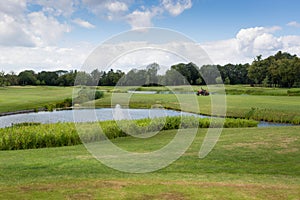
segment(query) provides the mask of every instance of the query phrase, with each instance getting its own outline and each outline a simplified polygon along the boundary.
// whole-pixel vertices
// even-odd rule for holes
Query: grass
[[[224,129],[219,141],[211,153],[203,159],[198,159],[198,153],[207,129],[200,129],[192,145],[182,157],[169,166],[156,172],[141,174],[132,174],[124,173],[108,168],[92,157],[82,145],[67,147],[28,150],[8,151],[0,151],[0,199],[116,199],[276,199],[299,199],[300,192],[300,152],[299,148],[300,144],[299,127],[275,127],[277,128]],[[152,151],[165,145],[174,137],[176,131],[172,130],[163,132],[148,139],[129,137],[116,139],[112,141],[120,147],[135,152],[143,152]],[[190,129],[185,129],[187,135]]]
[[[34,109],[41,108],[49,104],[55,104],[62,101],[66,98],[72,97],[73,87],[65,87],[43,86],[14,86],[12,87],[0,87],[0,112],[10,112],[14,111]]]
[[[257,95],[278,96],[300,96],[300,88],[294,88],[290,89],[286,88],[281,88],[259,87],[252,87],[249,85],[225,85],[226,94],[231,95],[240,95],[244,94],[251,95]],[[171,90],[176,92],[177,91],[188,91],[191,89],[195,92],[199,90],[200,88],[207,89],[208,89],[207,86],[196,86],[194,85],[190,88],[186,86],[170,86],[166,87],[164,86],[142,87],[137,87],[139,86],[133,87],[127,86],[125,87],[121,86],[117,86],[114,91],[113,87],[102,86],[98,88],[100,88],[106,91],[113,92],[115,91],[120,92],[125,92],[129,90],[146,91],[166,91]],[[213,85],[213,91],[209,92],[218,93],[222,91],[218,89],[218,85]]]
[[[92,156],[83,145],[63,147],[8,151],[0,151],[0,199],[276,199],[299,199],[300,193],[300,126],[293,127],[255,128],[232,128],[224,129],[218,143],[210,154],[202,160],[197,157],[207,129],[201,128],[192,144],[182,157],[166,168],[151,173],[141,174],[132,174],[120,172],[103,165]],[[298,89],[293,89],[288,93],[296,96],[287,96],[288,89],[256,88],[248,88],[244,86],[229,86],[226,90],[232,94],[239,94],[242,89],[248,95],[227,95],[227,115],[235,117],[244,117],[287,122],[300,121],[300,99]],[[12,111],[35,108],[47,104],[60,102],[71,95],[73,88],[45,87],[9,87],[0,89],[0,112]],[[167,130],[147,139],[128,137],[112,139],[113,143],[122,148],[134,152],[145,152],[154,151],[164,146],[174,138],[177,130]],[[129,107],[140,108],[163,107],[173,109],[181,109],[177,98],[182,96],[156,94],[156,95],[133,94],[129,101]],[[114,91],[112,87],[99,88],[107,91],[104,98],[96,101],[96,106],[103,107],[111,107],[118,103],[124,106],[129,98],[128,94],[120,93],[116,101],[111,102],[111,95],[115,92],[126,92],[129,87]],[[200,107],[200,112],[204,114],[210,114],[210,97],[195,97]],[[186,111],[199,112],[187,97],[182,109]],[[40,127],[45,125],[37,125],[35,126],[24,126],[28,129]],[[185,134],[190,134],[190,129],[184,129]],[[103,141],[94,145],[104,145]],[[176,90],[181,91],[182,87],[178,86]],[[197,85],[194,90],[200,89]],[[67,127],[66,131],[71,132]]]
[[[37,123],[25,123],[17,124],[12,127],[0,129],[0,150],[8,150],[31,149],[51,147],[70,146],[79,144],[83,141],[87,143],[103,140],[105,139],[105,135],[109,139],[128,136],[129,134],[134,135],[140,135],[149,132],[156,132],[162,130],[169,130],[183,128],[193,128],[197,127],[202,128],[214,127],[218,128],[223,127],[223,120],[217,119],[212,120],[212,124],[210,127],[211,121],[209,118],[201,119],[194,117],[186,117],[166,117],[164,122],[164,118],[148,119],[143,119],[131,121],[125,120],[117,122],[113,121],[108,121],[97,123],[83,123],[77,124],[85,131],[80,132],[80,138],[74,123],[41,124]],[[236,119],[226,119],[224,123],[224,128],[243,127],[256,127],[258,123],[256,121]],[[101,131],[98,127],[99,124],[101,127]]]
[[[259,120],[300,124],[300,96],[287,96],[287,93],[294,95],[299,93],[299,89],[267,88],[254,87],[237,85],[238,86],[226,86],[226,90],[234,90],[241,91],[256,90],[250,95],[226,95],[227,107],[227,116],[232,117],[238,117]],[[129,106],[132,108],[149,108],[162,105],[165,108],[170,109],[181,110],[189,112],[195,112],[207,115],[211,115],[211,96],[205,97],[199,97],[191,95],[177,94],[157,94],[153,95],[143,94],[129,94],[125,93],[127,90],[134,89],[134,87],[108,87],[97,87],[101,90],[106,91],[104,98],[95,102],[96,107],[111,107],[120,104],[125,107],[129,98]],[[28,86],[24,87],[12,87],[0,88],[0,113],[28,109],[34,109],[59,102],[62,102],[64,99],[72,96],[73,87],[55,87]],[[141,90],[166,90],[166,87],[145,87],[137,89]],[[186,86],[174,86],[170,88],[176,91],[181,91],[186,90]],[[198,111],[196,103],[193,103],[192,99],[196,97],[201,111]],[[111,95],[117,95],[117,101],[112,102]],[[183,99],[184,103],[180,106],[178,99]],[[193,86],[194,92],[201,86]],[[115,90],[122,93],[113,93]],[[217,93],[218,87],[215,87]]]
[[[276,96],[289,96],[289,91],[291,91],[290,89],[286,88],[279,88],[261,87],[253,87],[246,85],[225,85],[226,90],[226,94],[231,95],[254,95]],[[296,89],[292,89],[292,91],[300,91],[300,88],[294,88]]]
[[[252,95],[226,95],[226,107],[227,109],[226,116],[231,117],[248,118],[257,120],[261,120],[273,122],[278,122],[300,124],[300,96],[274,96]],[[129,107],[134,108],[150,108],[153,106],[161,105],[163,107],[168,109],[181,110],[188,112],[194,112],[207,115],[211,115],[211,96],[197,96],[181,94],[173,95],[175,94],[136,94],[118,93],[112,102],[112,94],[108,94],[102,99],[86,104],[87,106],[106,107],[114,107],[117,103],[124,107],[128,106],[128,99],[130,99],[129,103]],[[184,105],[179,103],[178,99],[183,99]],[[194,103],[192,102],[198,102],[198,105]],[[199,106],[200,110],[196,107]],[[197,98],[194,101],[193,98]]]

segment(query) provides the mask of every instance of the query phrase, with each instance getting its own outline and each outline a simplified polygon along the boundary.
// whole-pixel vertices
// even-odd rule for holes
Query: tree
[[[160,68],[158,64],[157,63],[153,63],[149,65],[146,68],[146,83],[144,84],[149,85],[158,84],[158,79],[157,75],[158,71]]]
[[[259,57],[252,63],[248,69],[248,77],[257,84],[262,84],[266,86],[292,87],[299,80],[300,72],[300,67],[299,59],[296,55],[292,55],[288,53],[279,51],[278,53],[265,59],[261,59],[261,57]]]
[[[222,84],[223,82],[222,78],[221,77],[220,75],[219,77],[217,77],[215,81],[216,81],[217,84]],[[227,76],[227,78],[228,78],[228,77]]]
[[[43,71],[38,73],[37,78],[39,80],[40,84],[42,83],[46,85],[52,86],[57,85],[58,74],[55,72],[51,72]]]
[[[268,67],[270,64],[268,60],[261,60],[260,58],[257,60],[253,61],[253,62],[248,69],[248,77],[252,80],[257,84],[262,84],[262,81],[266,78],[268,70]]]
[[[20,72],[18,76],[19,82],[22,85],[36,85],[37,80],[35,72],[32,70],[26,70],[21,72]]]
[[[212,65],[205,65],[201,67],[200,70],[201,75],[206,84],[216,84],[216,78],[220,76],[220,73],[217,67],[218,66]]]
[[[92,79],[91,75],[83,71],[80,71],[76,73],[76,79],[74,85],[90,85],[87,83],[92,83]]]
[[[179,73],[184,77],[185,77],[185,83],[183,84],[190,84],[194,85],[197,84],[197,81],[200,77],[199,69],[195,64],[191,63],[186,64],[182,63],[179,63],[179,64],[171,66],[171,69],[173,69],[177,71]]]
[[[92,85],[97,86],[99,85],[100,78],[102,77],[104,72],[102,70],[101,72],[97,69],[96,69],[92,71],[91,74]]]
[[[65,74],[61,76],[60,75],[57,81],[57,85],[62,86],[73,86],[75,82],[75,77],[76,79],[77,72],[76,70],[74,71],[71,70],[70,72]]]
[[[5,73],[6,72],[2,71],[0,73],[0,87],[7,86],[7,82],[8,84],[6,77],[5,78]]]
[[[174,86],[177,85],[182,85],[186,84],[187,81],[183,75],[178,72],[178,71],[173,68],[170,68],[172,69],[166,71],[165,78],[166,85]]]
[[[6,79],[8,83],[8,85],[18,85],[19,83],[18,77],[12,70],[10,73],[5,75]]]
[[[113,69],[109,70],[111,71],[105,72],[104,72],[100,80],[99,85],[106,86],[115,86],[119,81],[125,74],[125,73],[120,70],[117,70],[115,73]]]

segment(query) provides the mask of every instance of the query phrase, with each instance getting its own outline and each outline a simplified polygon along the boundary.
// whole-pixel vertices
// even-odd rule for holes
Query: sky
[[[0,71],[9,72],[13,71],[17,73],[26,69],[31,69],[37,71],[50,71],[62,69],[67,70],[79,69],[94,50],[113,37],[128,31],[143,27],[155,27],[167,29],[182,34],[201,46],[214,64],[241,63],[251,63],[257,55],[265,57],[275,54],[279,50],[300,56],[300,16],[299,12],[300,0],[152,0],[51,0],[8,0],[0,2]],[[142,59],[140,54],[132,54],[134,58],[128,59],[128,56],[118,60],[118,65],[143,65],[151,63],[151,59],[156,57],[155,61],[167,65],[180,61],[170,56],[165,62],[166,56],[162,56],[160,51],[157,55],[151,51],[152,55]]]

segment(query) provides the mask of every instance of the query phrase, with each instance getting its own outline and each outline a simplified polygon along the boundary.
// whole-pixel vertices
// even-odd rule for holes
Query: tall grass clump
[[[70,123],[59,123],[57,124],[48,124],[28,126],[15,126],[7,128],[0,129],[0,149],[3,150],[31,149],[50,147],[67,146],[75,145],[81,143],[80,139],[76,131],[74,124]]]
[[[21,124],[7,128],[0,129],[0,150],[34,149],[38,148],[55,147],[68,146],[80,144],[83,142],[86,143],[127,136],[159,131],[162,130],[167,130],[183,128],[214,128],[223,127],[227,128],[240,127],[253,127],[257,126],[258,122],[252,120],[238,119],[226,119],[223,125],[223,119],[211,118],[200,118],[189,116],[180,117],[179,115],[174,117],[169,117],[163,118],[132,120],[112,121],[96,122],[82,123],[76,128],[74,123],[41,124],[33,124],[27,123]],[[99,125],[101,129],[97,128]]]
[[[249,119],[261,121],[273,122],[282,123],[289,123],[297,125],[300,124],[300,120],[299,119],[300,117],[297,113],[293,114],[292,113],[288,114],[283,112],[278,111],[269,109],[265,109],[255,108],[252,107],[249,111],[244,114],[244,118]]]
[[[288,96],[300,96],[300,88],[291,88],[293,89],[289,89],[287,92]]]

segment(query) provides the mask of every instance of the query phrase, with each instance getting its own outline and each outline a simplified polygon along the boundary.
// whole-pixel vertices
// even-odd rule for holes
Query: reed
[[[191,116],[180,117],[179,115],[175,117],[166,117],[165,119],[159,118],[151,119],[150,118],[130,121],[126,120],[118,121],[110,121],[90,123],[80,123],[80,130],[84,130],[78,133],[78,131],[74,123],[41,124],[34,124],[26,123],[7,128],[0,129],[0,150],[7,150],[30,149],[67,146],[77,145],[78,144],[99,141],[107,139],[111,139],[128,136],[129,135],[134,135],[165,130],[192,128],[213,128],[222,127],[227,128],[250,127],[257,127],[258,122],[252,120],[238,119],[226,119],[224,124],[222,123],[222,119],[213,119],[214,123],[210,123],[212,119],[207,118],[201,119]],[[100,125],[101,129],[94,128],[96,124]]]

